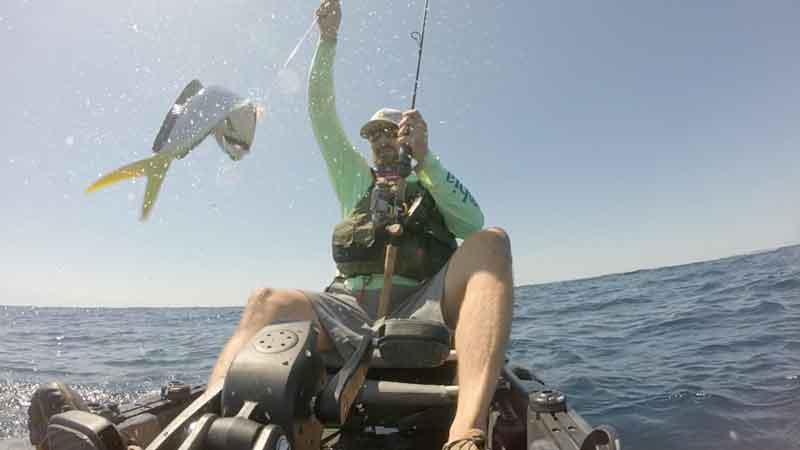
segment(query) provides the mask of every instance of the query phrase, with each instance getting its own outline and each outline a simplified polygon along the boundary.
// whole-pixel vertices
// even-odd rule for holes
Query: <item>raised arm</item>
[[[341,206],[342,217],[347,215],[368,190],[372,182],[372,176],[367,162],[347,138],[336,111],[334,90],[333,69],[338,31],[341,18],[341,8],[339,0],[324,0],[317,13],[320,30],[320,40],[317,46],[309,76],[308,90],[309,112],[313,132],[327,166],[330,179]]]

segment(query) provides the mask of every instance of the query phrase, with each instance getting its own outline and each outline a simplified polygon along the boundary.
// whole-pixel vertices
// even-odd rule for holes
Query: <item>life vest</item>
[[[405,190],[405,202],[408,206],[418,198],[422,198],[421,203],[404,222],[403,232],[396,242],[398,248],[394,274],[420,281],[432,278],[446,263],[458,246],[454,236],[449,230],[431,194],[418,181],[407,182]],[[383,274],[385,259],[386,245],[389,241],[389,236],[383,227],[378,227],[373,223],[370,208],[371,187],[348,216],[334,228],[332,246],[333,258],[340,273],[345,276]]]

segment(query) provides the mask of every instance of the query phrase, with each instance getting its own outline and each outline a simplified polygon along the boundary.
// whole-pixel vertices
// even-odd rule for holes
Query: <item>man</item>
[[[512,273],[510,243],[507,234],[499,228],[482,229],[483,216],[476,201],[460,181],[443,167],[441,161],[428,147],[427,125],[418,111],[401,111],[384,108],[376,113],[361,129],[361,136],[369,141],[375,159],[397,154],[402,146],[408,146],[417,165],[408,179],[408,196],[423,197],[420,206],[426,219],[415,228],[405,230],[399,242],[397,269],[394,275],[389,318],[420,318],[439,321],[454,331],[458,362],[459,398],[445,450],[483,450],[486,444],[487,412],[504,359],[509,335],[512,310]],[[357,152],[344,133],[335,109],[333,79],[333,64],[341,14],[340,0],[324,0],[317,12],[320,36],[309,79],[309,110],[314,133],[323,155],[341,208],[342,220],[334,229],[333,246],[338,273],[333,283],[323,292],[265,288],[256,290],[250,297],[237,328],[221,353],[209,379],[209,387],[222,382],[232,361],[245,344],[264,326],[280,320],[314,320],[321,328],[317,344],[321,351],[336,349],[344,356],[352,350],[375,320],[379,296],[383,283],[383,243],[386,239],[381,230],[372,223],[368,209],[370,192],[375,180],[367,161]],[[43,400],[32,399],[31,430],[45,428],[47,420],[33,413],[53,389],[61,393],[58,385],[37,395]],[[80,407],[62,395],[53,403],[58,411]],[[458,247],[455,238],[464,239]]]
[[[510,330],[513,288],[510,243],[506,233],[498,228],[482,229],[483,216],[474,198],[429,149],[427,125],[419,112],[381,109],[361,128],[361,136],[369,141],[375,159],[400,150],[401,145],[408,146],[417,165],[408,181],[412,191],[433,199],[429,221],[419,233],[428,236],[427,240],[410,237],[400,245],[398,267],[405,265],[393,278],[391,317],[440,320],[455,332],[455,348],[459,355],[458,369],[459,395],[456,413],[445,450],[475,450],[485,448],[488,409],[504,359]],[[343,353],[350,352],[364,331],[374,321],[383,280],[383,254],[375,251],[359,252],[379,246],[381,231],[370,227],[368,210],[370,190],[374,182],[373,172],[345,135],[336,113],[333,83],[333,64],[341,16],[340,0],[324,0],[317,12],[320,36],[309,78],[309,110],[314,133],[323,155],[341,208],[342,222],[335,227],[333,244],[338,276],[324,293],[267,288],[259,289],[251,295],[237,329],[225,347],[211,375],[209,384],[220,383],[235,355],[259,329],[277,320],[314,320],[322,327],[317,346],[322,350],[336,349]],[[412,262],[414,251],[404,260],[404,246],[413,250],[416,244],[416,255],[445,260],[438,263]],[[454,237],[463,238],[463,244],[453,253]]]

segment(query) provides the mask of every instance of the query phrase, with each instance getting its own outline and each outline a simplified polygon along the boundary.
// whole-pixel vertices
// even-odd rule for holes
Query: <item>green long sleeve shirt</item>
[[[352,212],[359,200],[367,194],[373,182],[372,174],[368,162],[350,141],[344,131],[336,111],[333,76],[333,67],[335,56],[335,41],[319,40],[310,72],[308,90],[309,111],[313,132],[327,166],[329,176],[341,208],[342,219]],[[462,239],[483,227],[484,219],[478,203],[466,187],[450,172],[444,168],[439,157],[430,151],[425,159],[408,178],[409,181],[419,181],[432,195],[450,231],[458,238]],[[383,282],[383,276],[357,276],[346,279],[345,286],[354,292],[361,289],[381,289]],[[415,285],[416,281],[400,276],[394,276],[393,283],[403,285]]]

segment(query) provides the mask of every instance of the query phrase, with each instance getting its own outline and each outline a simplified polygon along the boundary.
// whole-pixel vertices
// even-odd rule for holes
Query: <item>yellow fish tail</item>
[[[129,164],[103,176],[87,188],[86,192],[93,192],[99,189],[124,180],[146,176],[148,180],[146,187],[140,220],[146,220],[156,199],[164,178],[172,160],[171,156],[164,154],[159,154],[152,157]]]

